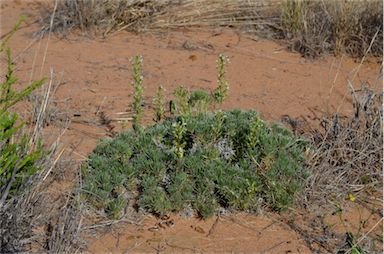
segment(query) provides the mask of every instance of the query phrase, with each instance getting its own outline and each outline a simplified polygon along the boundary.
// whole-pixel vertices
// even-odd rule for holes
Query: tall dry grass
[[[383,16],[383,5],[382,1],[311,1],[307,0],[291,1],[289,0],[282,3],[281,7],[282,13],[281,17],[282,37],[289,40],[292,48],[306,55],[314,57],[320,55],[325,52],[332,52],[338,55],[344,53],[357,57],[361,57],[368,53],[375,56],[382,56],[383,26],[382,22]]]

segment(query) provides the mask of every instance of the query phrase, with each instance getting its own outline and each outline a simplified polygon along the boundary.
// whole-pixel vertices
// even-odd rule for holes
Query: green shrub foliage
[[[22,125],[16,125],[17,115],[0,109],[0,198],[0,207],[8,198],[17,194],[21,191],[20,187],[33,175],[39,170],[39,162],[43,154],[40,143],[34,150],[29,143],[30,140],[28,135],[19,136]]]
[[[220,206],[228,209],[254,211],[262,202],[274,210],[284,209],[291,205],[295,194],[301,187],[307,174],[304,168],[305,159],[303,153],[307,146],[307,142],[297,138],[288,130],[277,125],[268,126],[254,111],[234,111],[211,113],[201,113],[195,116],[189,115],[173,117],[150,127],[139,133],[131,131],[122,133],[113,139],[102,140],[82,168],[84,179],[84,195],[89,202],[112,217],[117,218],[121,216],[121,212],[128,203],[135,204],[146,211],[161,215],[171,212],[178,212],[190,206],[194,208],[202,218],[206,218],[214,214]]]

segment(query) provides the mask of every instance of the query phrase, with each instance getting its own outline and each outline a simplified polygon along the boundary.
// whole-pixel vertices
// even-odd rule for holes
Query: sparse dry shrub
[[[304,119],[293,119],[288,116],[282,117],[282,121],[290,125],[296,134],[304,136],[311,141],[312,149],[307,150],[307,167],[309,174],[306,185],[296,199],[296,205],[302,208],[301,212],[294,211],[295,216],[287,216],[287,225],[299,234],[306,242],[311,251],[318,253],[381,253],[382,239],[382,233],[376,235],[363,230],[367,221],[372,220],[371,215],[376,214],[382,217],[383,159],[383,122],[382,93],[377,93],[362,85],[361,89],[356,91],[350,82],[353,111],[350,115],[334,113],[325,113],[322,118],[314,118],[320,121],[320,125],[316,122],[309,122]],[[360,208],[370,210],[370,214],[366,219],[359,214],[359,219],[347,222],[356,225],[353,229],[346,227],[344,220],[344,206],[351,204],[355,202],[354,206],[360,214]],[[334,211],[332,215],[338,214],[344,233],[337,232],[325,221],[330,211]],[[380,221],[371,230],[382,225]],[[301,217],[298,221],[296,215]],[[304,217],[304,223],[300,222]]]
[[[306,191],[305,196],[300,202],[319,201],[339,200],[346,197],[350,193],[365,192],[380,192],[382,188],[382,184],[383,174],[382,170],[383,156],[383,123],[382,94],[378,94],[363,86],[360,90],[352,92],[354,114],[350,116],[344,116],[337,114],[326,115],[321,122],[321,129],[312,133],[315,150],[309,162],[309,169],[311,173]]]

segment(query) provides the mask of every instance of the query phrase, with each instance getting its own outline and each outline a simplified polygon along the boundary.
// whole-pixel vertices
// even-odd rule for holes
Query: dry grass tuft
[[[31,252],[73,253],[79,245],[79,234],[80,212],[77,205],[76,193],[69,194],[67,198],[61,197],[53,202],[52,197],[52,191],[46,191],[52,183],[55,176],[45,179],[46,172],[52,165],[54,160],[52,156],[48,156],[45,163],[45,170],[40,174],[35,175],[30,181],[29,186],[25,186],[25,191],[9,200],[0,210],[0,253],[17,253],[26,251]],[[54,171],[63,166],[60,162],[55,166]]]
[[[105,36],[114,31],[126,29],[132,31],[140,31],[145,29],[149,24],[153,23],[154,18],[160,14],[172,2],[168,0],[159,1],[143,0],[97,0],[93,1],[71,0],[61,0],[58,5],[52,28],[52,30],[65,36],[70,31],[74,29],[80,29],[84,32],[92,34],[101,34]],[[49,23],[52,11],[48,9],[43,12],[43,20],[46,25],[42,29],[43,33],[50,29]]]
[[[69,195],[65,205],[61,208],[54,224],[50,223],[50,229],[47,241],[46,249],[53,253],[73,253],[74,251],[79,249],[81,243],[80,242],[79,234],[81,225],[81,213],[78,201],[78,194],[73,193],[73,195]]]

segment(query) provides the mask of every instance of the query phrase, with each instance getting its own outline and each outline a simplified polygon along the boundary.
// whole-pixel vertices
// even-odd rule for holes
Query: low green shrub
[[[140,132],[129,131],[121,133],[113,139],[101,140],[82,168],[83,180],[83,196],[96,208],[115,218],[119,218],[127,204],[134,204],[146,211],[161,215],[171,212],[177,212],[191,206],[204,218],[211,217],[219,206],[229,209],[251,211],[257,209],[262,202],[274,210],[284,209],[291,205],[295,194],[301,187],[307,175],[304,165],[305,161],[304,152],[307,146],[306,141],[296,138],[290,131],[275,124],[269,126],[253,111],[232,110],[227,112],[205,113],[173,117],[149,127]]]

